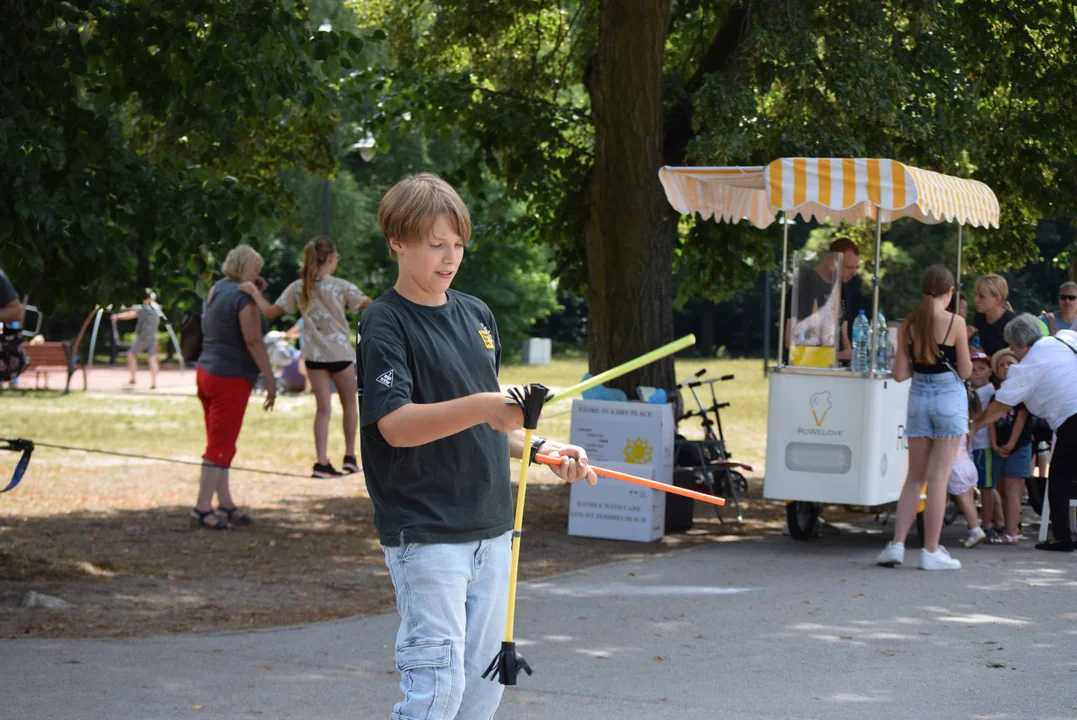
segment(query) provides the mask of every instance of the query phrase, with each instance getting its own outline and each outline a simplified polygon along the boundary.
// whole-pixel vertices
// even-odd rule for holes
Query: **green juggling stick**
[[[680,339],[658,348],[641,356],[599,374],[561,391],[547,398],[547,403],[567,398],[626,374],[630,372],[695,344],[695,337],[693,333]]]

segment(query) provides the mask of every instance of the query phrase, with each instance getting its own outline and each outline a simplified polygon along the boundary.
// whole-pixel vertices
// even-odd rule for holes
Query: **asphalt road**
[[[889,570],[872,565],[883,536],[852,532],[804,543],[781,537],[743,539],[549,578],[521,586],[517,625],[520,650],[537,672],[506,692],[497,718],[608,718],[650,720],[721,717],[750,718],[948,718],[1077,718],[1077,556],[1034,551],[1030,540],[1017,547],[956,548],[960,529],[954,527],[943,536],[965,567],[959,572],[923,572],[915,568],[918,550],[908,549],[906,567]],[[212,714],[236,718],[348,720],[387,718],[398,693],[393,648],[397,617],[386,615],[269,631],[113,641],[7,640],[0,643],[0,718],[198,718]]]

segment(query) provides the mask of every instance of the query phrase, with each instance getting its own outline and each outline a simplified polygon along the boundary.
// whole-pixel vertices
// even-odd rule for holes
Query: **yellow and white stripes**
[[[985,184],[910,167],[894,160],[874,159],[783,158],[764,167],[688,168],[661,168],[660,177],[670,202],[682,214],[698,213],[705,219],[713,217],[716,221],[735,222],[745,218],[758,227],[765,227],[774,221],[779,211],[810,218],[853,221],[875,216],[877,207],[884,222],[907,216],[928,223],[951,221],[982,227],[998,227],[999,205],[993,193]]]
[[[1000,210],[998,201],[991,189],[984,183],[972,180],[961,179],[922,169],[907,167],[909,172],[918,190],[919,196],[917,204],[919,210],[925,215],[949,222],[954,221],[963,224],[984,227],[999,227]]]
[[[775,214],[767,203],[763,166],[750,167],[700,168],[677,168],[663,167],[659,174],[669,202],[679,213],[687,215],[698,213],[705,219],[713,218],[717,222],[735,223],[747,218],[756,227],[765,228],[775,221]]]

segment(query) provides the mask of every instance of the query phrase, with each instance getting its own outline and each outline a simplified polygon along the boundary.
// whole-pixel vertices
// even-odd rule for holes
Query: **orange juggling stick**
[[[699,501],[721,506],[725,504],[724,498],[718,497],[647,479],[595,466],[588,465],[598,475],[639,485],[669,493],[681,495]],[[537,462],[553,466],[558,466],[562,464],[563,459],[539,454],[535,458]]]

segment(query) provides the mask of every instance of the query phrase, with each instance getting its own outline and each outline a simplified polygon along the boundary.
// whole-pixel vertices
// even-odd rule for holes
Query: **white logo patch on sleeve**
[[[377,382],[381,383],[388,388],[391,388],[393,384],[394,376],[393,370],[389,370],[376,378]]]

